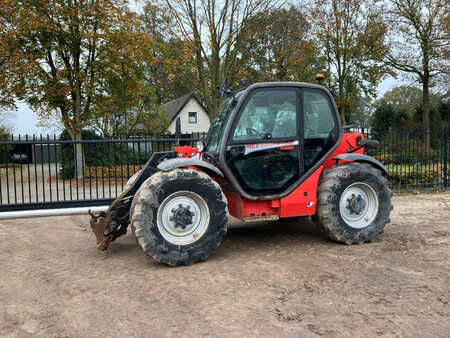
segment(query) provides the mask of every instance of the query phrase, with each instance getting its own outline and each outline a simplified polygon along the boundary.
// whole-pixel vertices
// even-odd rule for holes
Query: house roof
[[[189,101],[193,97],[203,109],[207,112],[207,110],[201,102],[197,97],[194,92],[191,92],[171,101],[167,102],[166,104],[162,105],[162,107],[165,111],[170,121],[174,120],[179,113],[183,108]]]

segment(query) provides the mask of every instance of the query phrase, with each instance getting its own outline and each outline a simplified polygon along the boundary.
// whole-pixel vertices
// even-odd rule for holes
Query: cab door
[[[302,120],[300,116],[300,98],[301,92],[300,88],[284,87],[278,88],[263,88],[254,90],[246,99],[234,123],[227,143],[226,154],[226,162],[241,186],[248,194],[255,195],[279,194],[283,192],[301,177],[303,173],[302,134]]]

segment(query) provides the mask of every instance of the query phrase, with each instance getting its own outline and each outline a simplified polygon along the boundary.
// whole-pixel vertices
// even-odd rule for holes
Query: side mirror
[[[196,144],[197,151],[199,152],[199,153],[203,151],[205,147],[205,144],[203,140],[199,140]]]
[[[219,92],[219,96],[222,98],[224,97],[227,92],[226,85],[227,80],[225,77],[224,80],[222,82],[217,88]]]

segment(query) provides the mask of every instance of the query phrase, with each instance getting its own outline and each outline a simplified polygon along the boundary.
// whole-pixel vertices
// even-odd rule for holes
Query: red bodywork
[[[196,154],[198,151],[198,149],[194,147],[190,146],[177,146],[175,149],[176,152],[179,157],[184,157],[189,158]]]
[[[362,133],[353,132],[343,134],[342,138],[340,143],[333,153],[327,158],[323,164],[319,167],[304,181],[299,186],[286,196],[280,199],[272,200],[260,200],[254,201],[243,198],[239,193],[230,191],[226,187],[226,181],[222,179],[217,180],[221,187],[227,199],[229,212],[233,216],[244,221],[268,220],[291,217],[306,216],[310,216],[316,214],[317,194],[317,188],[322,171],[339,163],[332,159],[339,154],[347,153],[358,146],[357,138],[365,139]],[[190,157],[197,153],[197,149],[189,146],[177,147],[176,150],[179,156]],[[364,152],[364,147],[354,152],[361,154]]]

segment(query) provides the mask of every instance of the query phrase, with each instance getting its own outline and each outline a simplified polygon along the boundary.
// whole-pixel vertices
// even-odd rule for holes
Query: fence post
[[[449,146],[448,142],[449,136],[449,128],[447,125],[444,129],[444,138],[443,142],[444,146],[444,166],[443,170],[444,180],[444,188],[448,188],[448,165],[449,157],[448,150]]]

